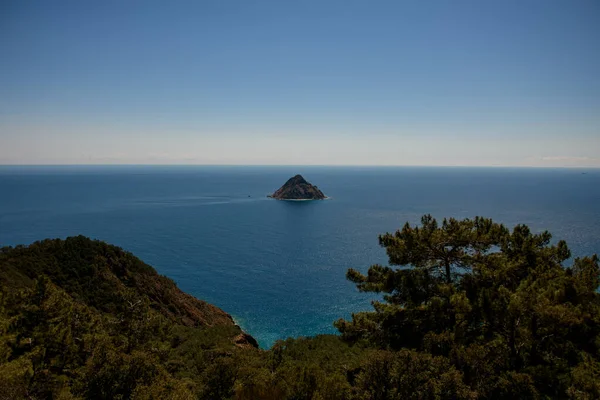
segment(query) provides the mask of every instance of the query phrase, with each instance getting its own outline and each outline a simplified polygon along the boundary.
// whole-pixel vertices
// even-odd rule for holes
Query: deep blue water
[[[425,212],[440,218],[486,216],[509,225],[524,222],[537,231],[548,229],[558,239],[566,239],[576,257],[600,252],[600,170],[564,169],[431,168],[285,167],[159,167],[155,166],[85,167],[19,167],[1,166],[0,171],[0,245],[27,244],[47,237],[64,237],[81,234],[116,244],[132,252],[164,274],[174,279],[183,290],[217,305],[234,316],[243,328],[257,338],[262,347],[269,347],[276,339],[335,332],[331,322],[352,312],[369,308],[370,295],[360,294],[345,278],[345,271],[351,267],[365,271],[371,263],[386,263],[385,251],[377,246],[377,234],[399,229],[406,221],[417,222]],[[265,198],[295,173],[301,173],[333,199],[319,202],[286,202]]]

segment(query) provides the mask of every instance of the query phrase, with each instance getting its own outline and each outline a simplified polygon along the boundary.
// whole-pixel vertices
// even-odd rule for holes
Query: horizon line
[[[493,169],[502,168],[545,169],[600,169],[600,166],[561,166],[527,165],[433,165],[411,164],[199,164],[159,164],[131,163],[115,164],[111,163],[103,164],[14,164],[0,164],[0,168],[11,167],[317,167],[346,168],[350,167],[375,168],[489,168]]]

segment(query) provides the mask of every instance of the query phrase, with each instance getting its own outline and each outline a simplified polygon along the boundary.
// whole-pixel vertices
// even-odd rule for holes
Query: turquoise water
[[[234,316],[240,325],[257,339],[262,347],[269,347],[276,339],[335,332],[332,321],[368,307],[371,296],[358,293],[353,285],[345,280],[345,271],[350,267],[365,271],[371,263],[386,263],[385,251],[377,246],[377,234],[399,229],[406,221],[417,222],[425,212],[440,218],[487,216],[507,224],[527,223],[535,230],[550,230],[555,238],[567,240],[575,256],[600,253],[600,170],[562,169],[430,168],[281,167],[159,167],[155,166],[83,167],[19,167],[1,166],[0,171],[0,245],[26,244],[48,237],[63,237],[81,234],[116,244],[132,252],[164,274],[174,279],[183,290],[217,305]],[[265,197],[298,172],[332,199],[316,202],[281,202]]]

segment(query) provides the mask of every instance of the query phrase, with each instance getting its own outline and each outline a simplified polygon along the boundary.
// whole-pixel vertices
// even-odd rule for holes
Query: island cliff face
[[[306,181],[301,175],[296,175],[288,180],[285,184],[271,195],[269,197],[281,200],[320,200],[328,198],[315,186]]]

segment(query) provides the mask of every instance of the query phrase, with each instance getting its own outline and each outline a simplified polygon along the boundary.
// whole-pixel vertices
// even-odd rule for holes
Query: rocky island
[[[279,200],[320,200],[328,198],[315,186],[306,181],[301,175],[296,175],[291,178],[280,188],[271,195],[267,196]]]

